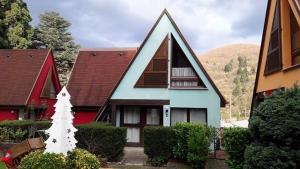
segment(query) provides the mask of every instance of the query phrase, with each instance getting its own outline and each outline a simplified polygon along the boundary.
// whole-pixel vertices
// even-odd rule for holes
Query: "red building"
[[[72,70],[71,76],[68,83],[67,88],[71,96],[71,102],[73,106],[73,110],[75,114],[74,124],[79,124],[88,123],[94,121],[97,113],[102,106],[105,105],[111,93],[117,84],[125,70],[128,66],[135,54],[138,48],[108,48],[106,49],[102,49],[80,50]]]
[[[34,49],[18,50],[4,49],[0,51],[0,121],[6,120],[29,119],[49,119],[54,112],[53,106],[56,101],[56,96],[61,88],[58,77],[52,52],[48,49]]]

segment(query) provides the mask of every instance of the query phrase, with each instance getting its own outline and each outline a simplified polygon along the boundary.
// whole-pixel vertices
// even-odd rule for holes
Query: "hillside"
[[[256,70],[259,52],[259,46],[250,44],[235,44],[233,45],[229,45],[211,50],[198,56],[199,59],[217,86],[225,97],[228,102],[231,100],[232,119],[243,119],[248,118],[251,102],[253,86],[254,85]],[[230,104],[228,104],[226,108],[222,110],[222,119],[229,120],[230,118]],[[240,56],[240,62],[238,61]],[[225,71],[225,66],[227,67]]]

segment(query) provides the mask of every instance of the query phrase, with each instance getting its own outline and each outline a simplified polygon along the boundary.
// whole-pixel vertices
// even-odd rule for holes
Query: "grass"
[[[4,163],[0,162],[0,169],[7,169],[6,165]]]

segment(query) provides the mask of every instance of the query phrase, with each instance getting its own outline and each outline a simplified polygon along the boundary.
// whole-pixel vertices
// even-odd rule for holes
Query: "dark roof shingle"
[[[109,49],[102,49],[80,50],[73,68],[70,79],[68,83],[67,88],[71,96],[71,103],[75,106],[102,106],[110,95],[112,91],[124,72],[134,56],[138,48],[111,48]]]
[[[36,80],[42,67],[49,52],[49,49],[23,49],[25,50],[19,49],[15,50],[9,49],[1,49],[0,52],[0,105],[11,106],[17,106],[26,105],[26,102],[34,86]]]

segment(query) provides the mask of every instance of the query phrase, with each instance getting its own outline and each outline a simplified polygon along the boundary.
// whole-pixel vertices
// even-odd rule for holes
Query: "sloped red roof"
[[[23,49],[25,50],[17,49],[1,49],[0,52],[0,105],[11,106],[16,106],[26,105],[27,100],[34,86],[35,82],[44,63],[50,51],[49,49]]]
[[[102,106],[110,95],[115,86],[120,79],[125,70],[128,66],[135,54],[138,48],[108,48],[106,49],[90,49],[80,50],[73,68],[70,79],[68,83],[67,88],[71,96],[71,103],[75,106]]]

